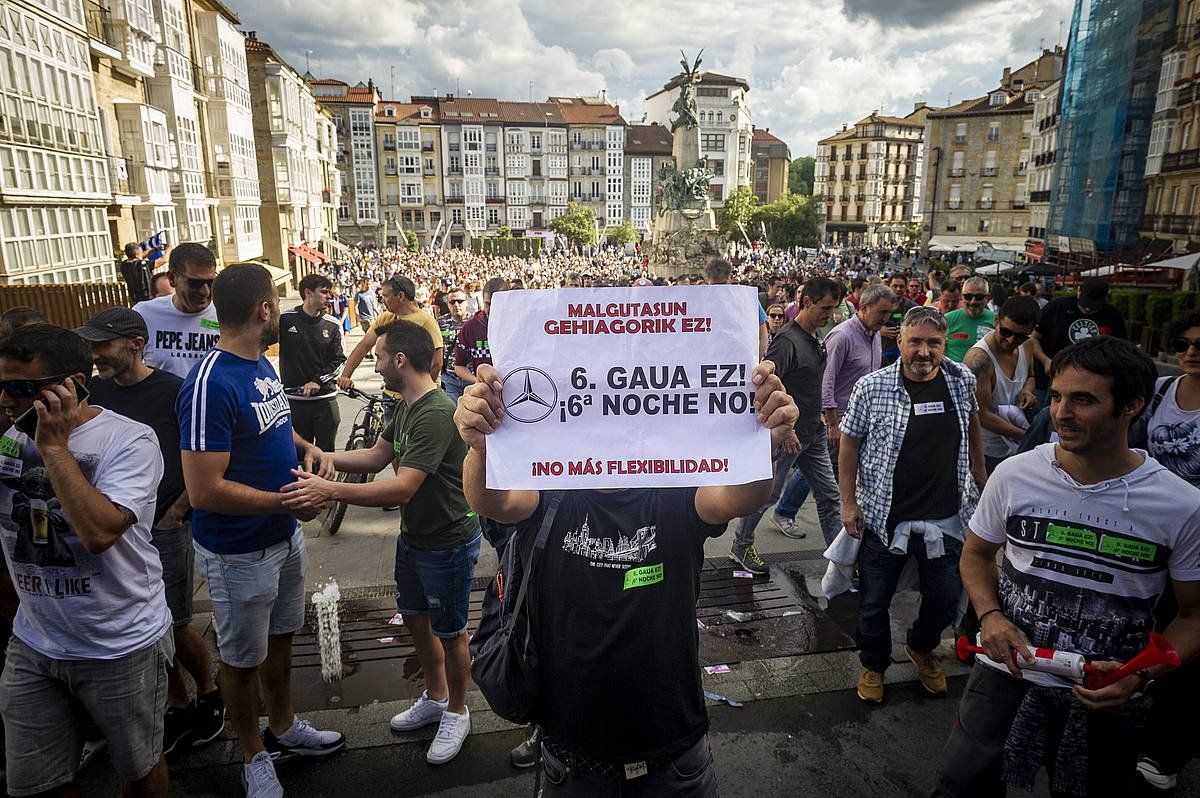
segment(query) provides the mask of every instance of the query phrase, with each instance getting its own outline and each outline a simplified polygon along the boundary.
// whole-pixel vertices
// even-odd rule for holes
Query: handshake
[[[314,519],[325,509],[325,505],[330,497],[327,488],[336,475],[332,454],[324,452],[314,444],[308,444],[304,451],[298,468],[291,470],[297,481],[285,485],[279,490],[283,495],[282,503],[285,510],[303,522]]]

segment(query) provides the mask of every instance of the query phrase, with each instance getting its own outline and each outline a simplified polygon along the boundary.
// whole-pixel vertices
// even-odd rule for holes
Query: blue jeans
[[[805,490],[811,490],[816,499],[819,519],[823,536],[827,544],[832,542],[841,529],[840,503],[840,493],[833,475],[826,430],[822,427],[816,438],[800,453],[794,457],[783,454],[775,461],[772,493],[766,504],[758,511],[742,518],[735,535],[735,545],[748,546],[754,543],[754,530],[765,511],[783,495],[788,472],[793,465],[805,483]]]
[[[447,372],[443,372],[442,377],[442,388],[452,401],[456,403],[462,396],[467,384],[456,375]]]
[[[414,548],[407,543],[402,534],[397,538],[395,570],[397,610],[404,615],[429,615],[432,633],[439,638],[453,638],[467,630],[468,606],[475,565],[478,558],[482,536],[476,533],[471,540],[450,549],[427,551]]]
[[[802,470],[796,469],[787,483],[775,512],[780,517],[794,519],[796,515],[807,499],[810,493],[810,488]]]
[[[891,648],[890,607],[902,571],[910,555],[917,559],[921,600],[917,617],[907,634],[907,644],[917,652],[928,653],[939,645],[942,632],[953,620],[961,595],[962,587],[958,566],[963,544],[950,536],[943,536],[945,554],[933,560],[927,556],[924,538],[915,534],[909,539],[908,553],[901,555],[891,553],[877,534],[868,531],[863,534],[858,561],[860,601],[856,641],[860,651],[860,662],[866,668],[882,674],[890,663]]]

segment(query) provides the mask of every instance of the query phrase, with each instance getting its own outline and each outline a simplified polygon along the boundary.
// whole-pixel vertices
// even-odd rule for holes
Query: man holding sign
[[[695,612],[705,539],[723,534],[729,521],[759,509],[771,492],[770,452],[789,435],[798,413],[769,361],[754,368],[736,390],[719,387],[741,383],[737,362],[754,359],[753,288],[725,287],[532,292],[533,296],[506,295],[495,312],[492,341],[497,364],[508,372],[481,365],[454,416],[468,449],[462,482],[468,502],[479,514],[517,527],[514,543],[527,553],[547,508],[543,488],[599,488],[566,491],[552,519],[545,548],[530,576],[528,612],[537,652],[539,695],[533,718],[543,729],[544,796],[611,794],[620,788],[647,795],[710,796],[717,793],[699,665]],[[513,365],[512,354],[535,360],[546,335],[567,339],[548,355],[573,358],[573,376],[560,389],[554,377],[562,368],[548,359],[539,367]],[[495,455],[510,463],[528,439],[557,438],[526,471],[495,470]],[[659,370],[631,365],[600,366],[605,359],[634,363],[631,351],[675,366]],[[735,356],[729,375],[705,362],[721,346]],[[742,396],[750,408],[729,418],[730,392]],[[641,427],[623,415],[634,410],[652,417]],[[616,422],[627,434],[613,438],[605,427]],[[676,441],[668,446],[658,439],[665,426]],[[595,390],[592,372],[608,385]],[[691,353],[671,353],[674,346],[691,347]],[[554,399],[573,388],[561,407]]]

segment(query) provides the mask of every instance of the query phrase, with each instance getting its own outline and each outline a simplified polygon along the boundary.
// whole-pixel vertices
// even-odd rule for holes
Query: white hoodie
[[[969,527],[973,533],[990,542],[1007,544],[998,588],[1004,614],[1026,633],[1033,645],[1084,654],[1092,658],[1126,660],[1142,648],[1154,624],[1153,609],[1169,578],[1181,581],[1200,581],[1200,491],[1139,450],[1145,461],[1126,476],[1092,485],[1080,485],[1056,463],[1056,444],[1048,443],[1002,462],[989,479]]]

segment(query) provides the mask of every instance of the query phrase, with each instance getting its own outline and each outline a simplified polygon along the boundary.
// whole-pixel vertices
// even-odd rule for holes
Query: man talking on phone
[[[0,540],[20,601],[0,683],[0,711],[5,725],[8,793],[12,795],[79,794],[73,784],[81,753],[80,709],[90,714],[108,741],[111,762],[129,796],[166,796],[169,777],[162,749],[168,670],[175,652],[159,557],[151,541],[157,487],[164,470],[157,440],[150,427],[88,404],[85,383],[93,365],[88,344],[71,331],[43,323],[20,329],[0,343],[0,407],[14,424],[0,439]]]

